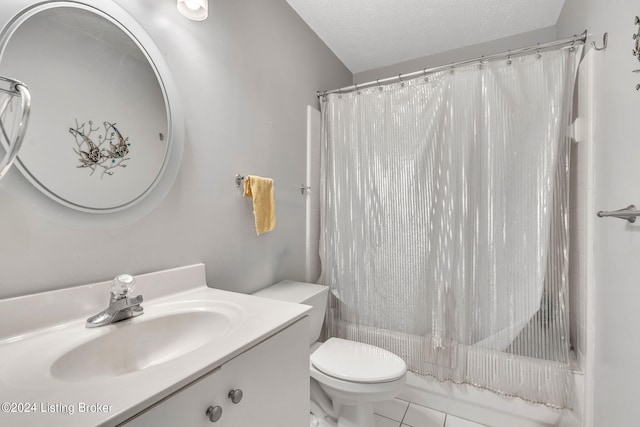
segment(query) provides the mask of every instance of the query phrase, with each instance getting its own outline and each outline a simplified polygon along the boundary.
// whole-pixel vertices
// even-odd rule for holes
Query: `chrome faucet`
[[[104,310],[86,320],[86,327],[91,328],[103,326],[134,317],[143,314],[143,307],[140,306],[143,300],[142,294],[131,297],[127,296],[133,291],[135,283],[135,278],[128,274],[122,274],[113,279],[111,289],[109,306]]]

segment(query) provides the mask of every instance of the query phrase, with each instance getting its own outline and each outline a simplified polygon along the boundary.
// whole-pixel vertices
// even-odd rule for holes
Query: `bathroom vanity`
[[[299,338],[308,333],[308,325],[305,319],[290,326],[224,364],[220,367],[124,424],[128,427],[166,426],[210,426],[213,421],[215,426],[261,426],[278,427],[288,425],[299,427],[308,423],[308,410],[303,415],[303,420],[295,423],[290,420],[291,404],[302,396],[308,401],[308,362],[300,369],[295,369],[296,361],[289,349],[297,343],[305,342]],[[300,377],[307,377],[307,388],[301,390],[291,386],[300,383]]]
[[[86,328],[85,323],[88,317],[104,309],[109,300],[110,281],[10,299],[0,300],[0,403],[0,425],[23,426],[41,425],[88,426],[227,426],[298,427],[309,422],[308,327],[307,306],[277,301],[209,288],[206,284],[204,264],[190,266],[137,276],[136,293],[143,296],[144,315],[96,328]]]

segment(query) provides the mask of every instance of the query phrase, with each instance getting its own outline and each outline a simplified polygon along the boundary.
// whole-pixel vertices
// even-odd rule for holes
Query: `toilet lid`
[[[384,349],[367,344],[336,338],[330,338],[311,354],[310,359],[312,365],[318,370],[325,374],[341,380],[362,383],[388,382],[401,378],[406,372],[407,368],[405,362],[398,356]]]

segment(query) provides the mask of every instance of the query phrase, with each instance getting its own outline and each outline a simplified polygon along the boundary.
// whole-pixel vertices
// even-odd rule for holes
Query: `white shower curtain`
[[[568,261],[567,192],[569,150],[567,136],[576,70],[581,48],[573,47],[445,71],[404,82],[324,97],[323,110],[321,282],[331,286],[333,296],[327,321],[329,334],[379,345],[405,358],[411,371],[443,380],[469,384],[556,407],[569,406],[569,340],[566,298]]]

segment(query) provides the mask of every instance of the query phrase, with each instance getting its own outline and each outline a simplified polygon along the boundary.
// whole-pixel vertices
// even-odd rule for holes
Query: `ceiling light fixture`
[[[208,0],[177,0],[177,8],[180,13],[187,18],[192,20],[201,21],[206,19],[208,15]]]

